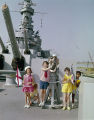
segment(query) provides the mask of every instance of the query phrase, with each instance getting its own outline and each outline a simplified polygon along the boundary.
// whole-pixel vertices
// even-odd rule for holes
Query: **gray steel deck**
[[[78,113],[78,109],[74,109],[70,111],[64,111],[61,109],[42,109],[39,107],[32,106],[30,109],[24,109],[24,95],[22,91],[22,88],[17,88],[13,87],[9,88],[10,87],[5,88],[1,86],[0,87],[0,120],[34,120],[32,119],[37,120],[77,120]]]

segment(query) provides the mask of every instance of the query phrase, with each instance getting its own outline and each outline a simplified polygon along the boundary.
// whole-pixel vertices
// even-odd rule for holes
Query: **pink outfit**
[[[40,80],[45,82],[49,82],[50,70],[44,71],[43,69],[41,72]]]
[[[33,82],[32,77],[32,75],[26,75],[28,74],[24,75],[24,79],[23,92],[29,92],[30,93],[34,91],[34,88],[32,84],[33,83],[29,84],[29,82]]]

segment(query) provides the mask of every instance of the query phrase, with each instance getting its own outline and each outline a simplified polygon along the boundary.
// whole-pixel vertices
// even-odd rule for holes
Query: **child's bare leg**
[[[31,105],[31,100],[30,93],[28,93],[28,95],[29,105]]]
[[[32,105],[31,98],[31,94],[30,97],[30,107]]]
[[[64,107],[66,107],[66,103],[67,93],[63,93],[63,103]]]
[[[40,103],[40,101],[39,94],[37,95],[38,103]]]
[[[30,93],[27,93],[27,104],[29,104],[29,97],[28,94]]]
[[[75,94],[76,93],[72,93],[72,104],[74,104]]]
[[[25,93],[25,104],[27,104],[27,93]]]
[[[65,98],[66,106],[67,104],[67,92]]]
[[[41,88],[41,102],[43,102],[44,92],[43,88],[42,90]]]
[[[46,89],[44,89],[43,95],[44,93],[43,98],[43,102],[44,102],[46,94]]]
[[[67,93],[67,105],[69,108],[70,102],[70,93]]]

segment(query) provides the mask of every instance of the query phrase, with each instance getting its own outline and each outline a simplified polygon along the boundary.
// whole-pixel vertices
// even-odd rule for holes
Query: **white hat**
[[[51,55],[54,57],[56,57],[56,54]]]
[[[26,68],[25,66],[25,71],[28,69],[32,69],[30,68],[32,67],[28,66]]]

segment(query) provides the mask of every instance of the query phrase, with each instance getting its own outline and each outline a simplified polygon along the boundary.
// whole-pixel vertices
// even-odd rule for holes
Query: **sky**
[[[92,57],[94,57],[94,0],[32,0],[35,4],[36,2],[36,6],[32,7],[35,9],[35,12],[40,12],[45,13],[47,14],[36,14],[33,16],[34,26],[34,30],[39,30],[42,41],[42,48],[45,49],[50,49],[52,52],[57,54],[60,58],[68,60],[85,61],[90,61],[90,59],[88,53],[89,52],[90,52]],[[18,3],[24,1],[22,0],[0,0],[0,35],[5,43],[9,39],[6,28],[4,20],[2,13],[1,7],[4,3],[8,4],[10,11],[11,11],[19,10],[22,6],[18,5]],[[19,25],[21,21],[21,16],[19,12],[11,12],[11,14],[14,30],[17,30]],[[42,20],[42,29],[41,26],[41,18]]]

